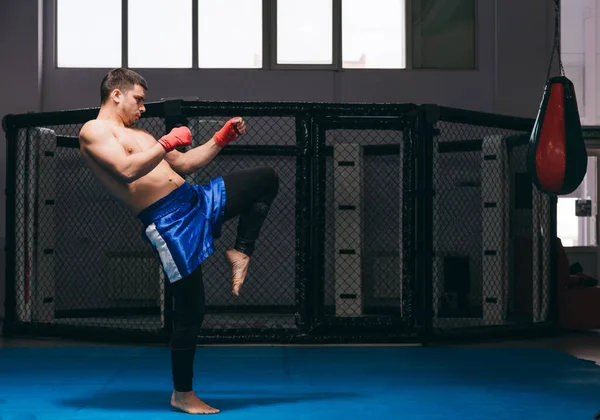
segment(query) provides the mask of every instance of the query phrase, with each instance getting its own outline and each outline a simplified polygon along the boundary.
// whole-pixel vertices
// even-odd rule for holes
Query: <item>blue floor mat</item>
[[[202,347],[197,350],[194,385],[197,394],[209,404],[221,410],[218,419],[400,419],[404,420],[493,419],[591,419],[600,408],[600,366],[548,349],[423,348],[419,347],[382,348],[302,347]],[[62,347],[58,348],[0,348],[0,420],[69,419],[182,419],[190,416],[170,409],[171,375],[168,349],[160,347],[107,348],[101,347]]]

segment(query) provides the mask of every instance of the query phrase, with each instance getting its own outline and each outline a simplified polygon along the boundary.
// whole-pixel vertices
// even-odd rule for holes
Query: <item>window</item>
[[[597,218],[597,203],[598,199],[597,188],[597,156],[588,156],[588,166],[586,175],[577,190],[568,195],[558,197],[557,208],[557,235],[561,240],[564,246],[570,247],[579,246],[597,246],[596,226]],[[576,209],[577,201],[583,199],[591,201],[591,216],[577,216]]]
[[[600,7],[595,0],[569,0],[569,7],[561,7],[561,57],[566,76],[572,81],[575,89],[581,121],[585,125],[597,125],[600,121],[600,110],[598,110],[598,104],[600,100],[600,79],[598,79],[597,58],[600,54],[600,33],[597,28],[600,21]]]
[[[474,69],[476,65],[476,41],[475,33],[476,11],[475,0],[440,1],[434,0],[412,0],[412,46],[413,50],[412,57],[412,67],[424,69]]]
[[[370,69],[379,68],[405,68],[405,0],[343,0],[342,5],[342,60],[344,68],[366,68]]]
[[[46,4],[56,5],[56,63],[57,67],[138,68],[183,68],[187,69],[210,68],[307,68],[337,70],[344,69],[403,69],[409,66],[419,69],[472,69],[476,67],[475,30],[476,0],[458,0],[447,2],[432,0],[172,0],[57,0]],[[581,2],[590,2],[595,0],[575,0]]]
[[[277,64],[292,64],[329,65],[333,64],[333,0],[277,0],[276,24]]]
[[[128,0],[128,19],[127,23],[128,35],[128,49],[127,66],[134,68],[192,68],[192,0],[170,0],[166,2],[159,0]]]
[[[56,62],[58,67],[77,67],[81,68],[100,67],[120,67],[122,58],[121,7],[121,0],[104,0],[100,2],[75,0],[56,0]]]
[[[200,68],[263,68],[262,42],[263,38],[262,0],[203,0],[199,0],[198,9],[198,55]],[[223,30],[223,24],[227,24],[227,30]]]

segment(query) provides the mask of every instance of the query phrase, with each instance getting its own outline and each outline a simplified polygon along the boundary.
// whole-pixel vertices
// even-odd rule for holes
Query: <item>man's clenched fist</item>
[[[158,141],[163,147],[167,153],[177,148],[188,146],[192,145],[192,137],[191,132],[188,127],[183,126],[181,127],[177,127],[172,129],[170,133],[162,137]]]
[[[246,132],[246,124],[242,117],[237,117],[231,119],[224,125],[222,129],[217,132],[213,137],[216,144],[221,147],[224,147],[234,141]]]

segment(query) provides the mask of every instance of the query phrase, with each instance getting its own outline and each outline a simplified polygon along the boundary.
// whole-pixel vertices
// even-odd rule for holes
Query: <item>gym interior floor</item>
[[[567,332],[555,337],[457,344],[430,347],[408,346],[221,346],[199,347],[197,351],[195,385],[198,395],[208,403],[220,409],[223,418],[298,419],[396,418],[407,419],[591,419],[600,409],[600,331]],[[0,419],[47,419],[182,418],[182,413],[169,409],[170,377],[168,350],[165,346],[129,346],[46,339],[0,337]]]

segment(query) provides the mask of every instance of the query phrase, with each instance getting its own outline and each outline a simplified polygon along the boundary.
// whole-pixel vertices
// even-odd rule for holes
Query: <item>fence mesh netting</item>
[[[534,325],[552,318],[553,224],[551,199],[534,189],[526,171],[527,130],[496,128],[478,122],[436,121],[432,140],[419,130],[415,120],[402,115],[384,118],[346,115],[342,124],[322,125],[317,131],[306,113],[258,116],[255,108],[246,118],[248,133],[196,172],[182,177],[190,184],[206,184],[210,179],[243,169],[268,166],[279,174],[279,191],[263,226],[240,297],[232,295],[231,269],[223,253],[235,243],[237,218],[225,223],[213,255],[203,264],[206,304],[203,333],[207,336],[264,337],[276,331],[290,335],[313,324],[354,329],[385,325],[385,333],[416,333],[428,323],[438,333],[476,327]],[[136,215],[108,193],[91,172],[79,149],[78,137],[81,124],[19,126],[7,140],[14,145],[14,209],[13,261],[15,274],[8,292],[14,305],[14,324],[43,326],[100,327],[108,330],[158,332],[169,330],[170,309],[168,281]],[[207,141],[231,117],[222,113],[186,116],[197,147]],[[433,141],[433,162],[429,170],[433,179],[433,218],[427,221],[423,199],[428,189],[416,175],[426,162],[420,152],[424,141]],[[137,126],[158,139],[170,129],[172,121],[156,117],[141,118]],[[424,234],[416,228],[431,229],[433,256],[418,254]],[[431,278],[419,277],[425,267],[431,267]]]
[[[537,191],[530,181],[526,167],[528,133],[468,124],[449,122],[438,122],[439,133],[434,140],[433,182],[434,186],[433,211],[433,302],[434,314],[433,327],[440,330],[467,327],[510,325],[547,320],[550,303],[551,214],[549,197]]]

